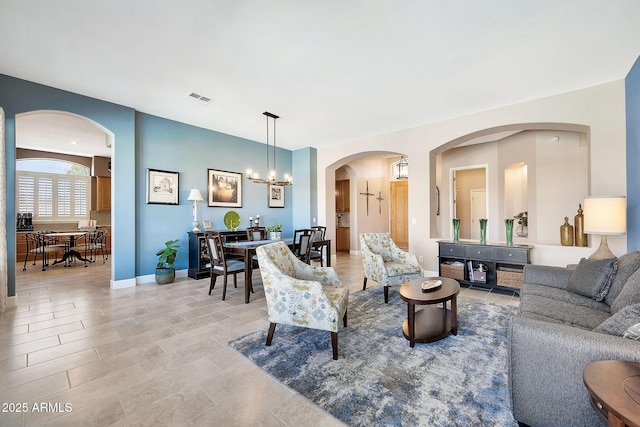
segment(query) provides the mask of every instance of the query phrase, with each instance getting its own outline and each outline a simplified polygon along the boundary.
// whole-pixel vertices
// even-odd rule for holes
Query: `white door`
[[[471,222],[470,226],[471,234],[471,239],[476,240],[480,240],[480,232],[479,219],[486,218],[486,189],[477,189],[475,190],[471,190]]]

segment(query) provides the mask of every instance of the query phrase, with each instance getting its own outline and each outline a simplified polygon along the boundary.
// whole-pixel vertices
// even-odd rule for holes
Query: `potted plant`
[[[274,225],[268,226],[265,227],[265,231],[269,233],[269,239],[274,240],[281,240],[282,238],[282,224],[280,223],[275,223]]]
[[[157,252],[158,260],[156,267],[155,279],[158,285],[171,284],[175,278],[175,262],[177,254],[177,249],[181,246],[177,244],[180,240],[170,240],[165,243],[165,247]]]

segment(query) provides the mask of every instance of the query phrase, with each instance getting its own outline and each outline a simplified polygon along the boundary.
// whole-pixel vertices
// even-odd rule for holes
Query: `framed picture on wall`
[[[213,207],[242,207],[242,174],[240,173],[218,170],[208,169],[208,206]]]
[[[270,208],[285,208],[285,187],[280,185],[268,185],[268,204]]]
[[[175,172],[153,169],[147,169],[147,195],[146,204],[158,204],[179,205],[179,173]]]

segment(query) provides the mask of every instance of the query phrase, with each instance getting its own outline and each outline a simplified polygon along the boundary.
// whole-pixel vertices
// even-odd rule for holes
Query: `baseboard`
[[[138,285],[142,284],[155,283],[155,273],[153,274],[141,276],[137,276],[135,280]],[[185,270],[176,270],[176,278],[180,278],[187,277],[188,275],[188,269],[183,269]]]
[[[136,285],[136,279],[134,278],[129,278],[131,279],[115,280],[111,280],[110,283],[110,288],[113,289],[122,289],[126,288],[135,287]]]

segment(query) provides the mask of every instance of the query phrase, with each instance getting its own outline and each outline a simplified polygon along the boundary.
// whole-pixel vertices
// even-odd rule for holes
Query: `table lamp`
[[[204,201],[203,197],[199,189],[193,188],[191,190],[187,200],[193,201],[193,224],[192,222],[193,227],[192,232],[200,232],[200,229],[198,227],[199,223],[197,217],[197,201]]]
[[[601,259],[614,258],[615,256],[610,250],[607,243],[607,235],[621,235],[626,233],[626,196],[603,196],[599,197],[586,197],[583,204],[584,216],[584,234],[597,234],[601,235],[601,242],[599,248],[588,259]]]

